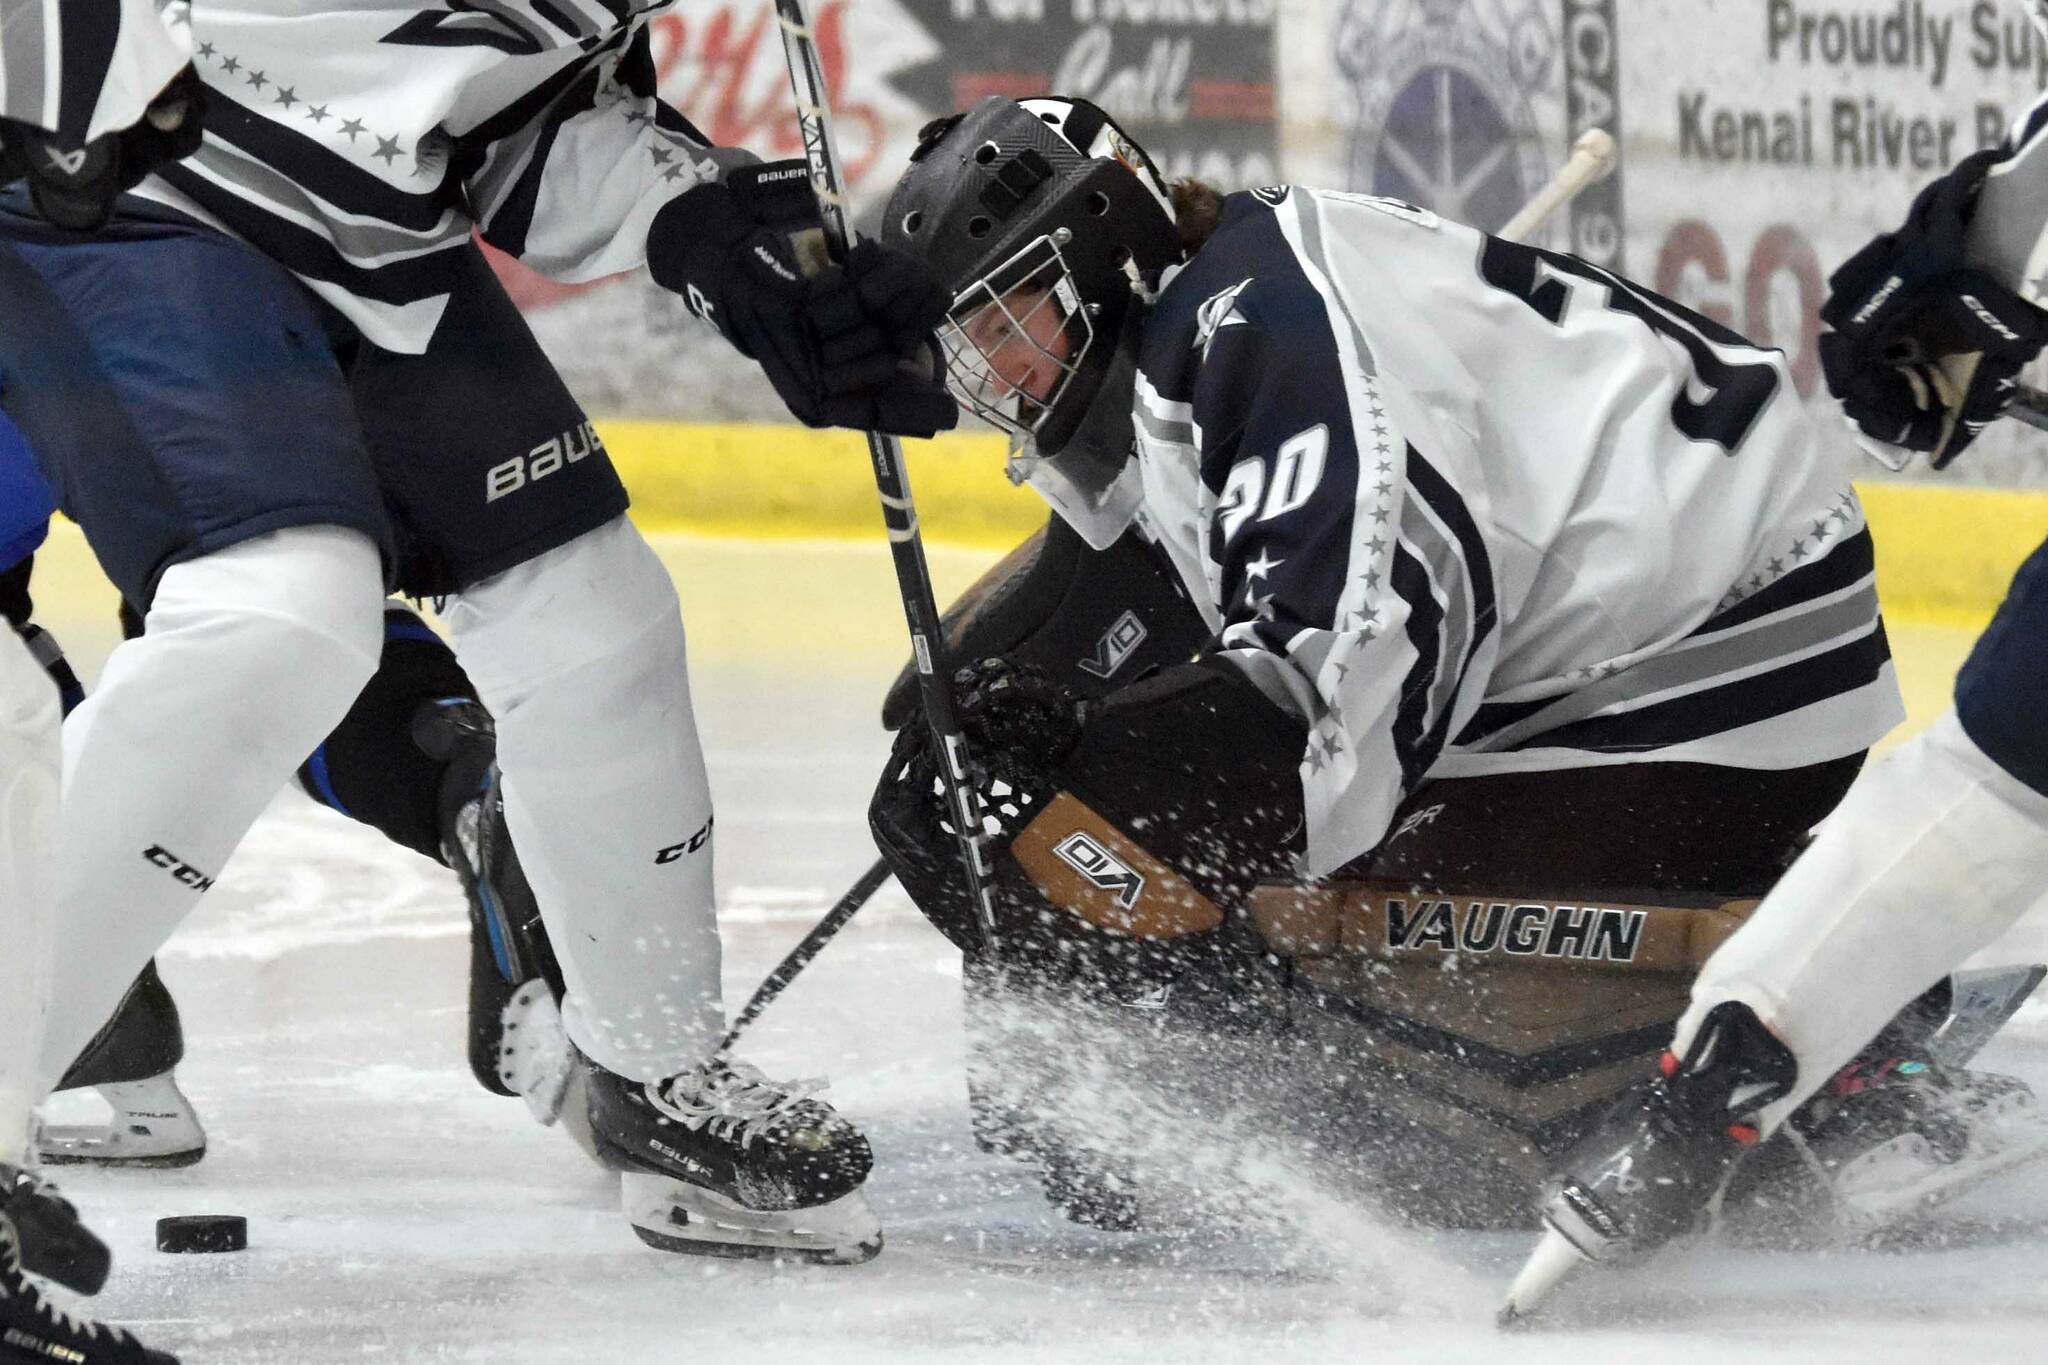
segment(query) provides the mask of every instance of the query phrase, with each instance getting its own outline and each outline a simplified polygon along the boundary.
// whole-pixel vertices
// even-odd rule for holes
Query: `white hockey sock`
[[[459,658],[496,719],[507,823],[565,975],[564,1026],[581,1051],[615,1073],[638,1080],[671,1076],[707,1055],[723,1031],[719,941],[714,904],[710,796],[690,700],[680,607],[667,571],[624,517],[450,599],[443,612]]]
[[[376,668],[381,648],[382,570],[375,545],[358,531],[307,526],[268,534],[164,572],[142,636],[115,649],[94,691],[64,724],[65,767],[49,1024],[41,1057],[45,1084],[54,1083],[112,1012],[135,976],[199,899],[258,815],[341,717]]]
[[[51,889],[58,823],[61,713],[55,686],[11,627],[0,621],[0,945],[0,1106],[0,1163],[27,1165],[33,1110],[42,1097],[36,1067],[44,1021],[52,916]]]
[[[1693,986],[1691,1007],[1678,1025],[1674,1048],[1682,1054],[1707,1011],[1725,1001],[1744,1001],[1792,1050],[1800,1067],[1796,1091],[1763,1111],[1764,1126],[1771,1129],[1851,1059],[1902,1007],[2011,927],[2048,886],[2048,799],[2008,775],[1972,743],[1952,712],[1862,774],[1809,848],[1742,928],[1710,959]]]

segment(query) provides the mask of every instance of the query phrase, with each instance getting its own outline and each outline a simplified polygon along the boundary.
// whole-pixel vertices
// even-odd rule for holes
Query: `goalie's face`
[[[1035,268],[1003,270],[970,286],[957,297],[940,331],[950,387],[963,404],[999,428],[1029,439],[1075,377],[1092,340],[1092,325],[1056,248],[1042,240],[1042,263]]]

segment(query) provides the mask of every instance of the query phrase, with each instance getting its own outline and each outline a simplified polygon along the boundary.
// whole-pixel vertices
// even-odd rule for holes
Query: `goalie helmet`
[[[1030,483],[1098,549],[1120,534],[1136,505],[1136,480],[1126,476],[1130,450],[1128,398],[1144,301],[1182,254],[1168,185],[1144,153],[1103,110],[1085,100],[1051,97],[1022,100],[990,96],[965,113],[929,124],[884,212],[882,240],[926,262],[954,297],[940,334],[950,384],[963,405],[1012,436],[1012,478]]]

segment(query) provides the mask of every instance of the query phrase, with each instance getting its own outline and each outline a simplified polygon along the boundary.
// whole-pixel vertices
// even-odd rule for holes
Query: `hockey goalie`
[[[1212,1183],[1216,1153],[1255,1134],[1416,1218],[1468,1226],[1525,1221],[1545,1167],[1645,1068],[1685,1006],[1688,982],[1844,793],[1872,744],[1902,718],[1874,583],[1871,539],[1844,467],[1815,437],[1784,357],[1588,261],[1493,238],[1398,201],[1286,186],[1221,197],[1196,183],[1168,183],[1104,112],[1081,100],[992,98],[928,128],[884,215],[885,239],[931,263],[955,299],[940,338],[955,394],[1013,438],[1011,473],[1043,492],[1056,517],[957,605],[948,622],[964,727],[995,853],[994,932],[977,924],[909,678],[884,707],[900,736],[870,813],[878,841],[906,889],[965,955],[976,1130],[984,1145],[1037,1163],[1049,1198],[1081,1221],[1134,1227]],[[1972,986],[1964,1019],[1942,981],[1816,1099],[1736,1201],[1779,1230],[1860,1227],[1854,1193],[1899,1145],[1957,1161],[1974,1116],[2015,1113],[2014,1084],[1961,1069],[1974,1045],[2037,979],[2027,972]]]

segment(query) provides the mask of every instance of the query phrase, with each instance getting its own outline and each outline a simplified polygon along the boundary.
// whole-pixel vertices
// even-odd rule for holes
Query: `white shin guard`
[[[1777,1124],[1848,1062],[1901,1008],[2014,925],[2048,886],[2048,799],[2008,775],[1973,743],[1952,712],[1862,774],[1808,849],[1743,927],[1710,959],[1693,986],[1691,1007],[1679,1023],[1674,1048],[1682,1054],[1707,1011],[1726,1000],[1746,1002],[1790,1047],[1800,1067],[1796,1091],[1763,1111],[1767,1128]]]
[[[135,976],[197,902],[256,818],[343,715],[377,666],[381,648],[382,572],[377,548],[358,531],[324,526],[280,530],[165,570],[146,620],[146,634],[115,649],[94,691],[64,724],[65,759],[49,1021],[41,1056],[43,1082],[53,1084],[117,1006]]]
[[[0,1163],[26,1165],[33,1112],[42,1095],[37,1068],[46,1002],[52,913],[52,877],[58,829],[61,713],[55,686],[11,627],[0,621]]]
[[[463,666],[496,719],[507,823],[564,972],[564,1026],[578,1048],[607,1069],[634,1079],[666,1078],[699,1060],[715,1046],[723,1026],[719,942],[714,903],[710,797],[690,699],[679,601],[665,567],[624,517],[451,598],[442,612]]]

